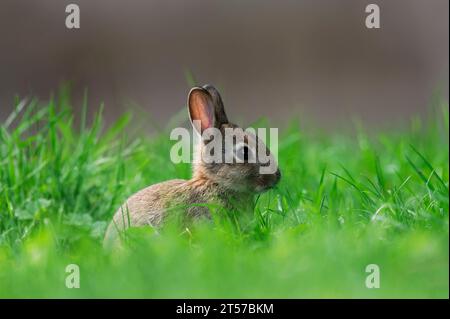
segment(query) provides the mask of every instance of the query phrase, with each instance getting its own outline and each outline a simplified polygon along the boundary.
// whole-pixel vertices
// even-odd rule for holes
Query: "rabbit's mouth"
[[[278,183],[281,178],[281,173],[279,169],[278,168],[275,174],[270,174],[260,175],[256,183],[256,192],[261,193],[269,190],[275,187]]]

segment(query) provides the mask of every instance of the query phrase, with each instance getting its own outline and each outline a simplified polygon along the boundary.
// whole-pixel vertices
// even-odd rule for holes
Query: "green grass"
[[[174,165],[169,160],[170,143],[168,130],[177,125],[176,121],[151,136],[130,128],[138,122],[126,114],[106,129],[100,112],[91,122],[86,120],[86,105],[80,121],[75,121],[67,92],[63,92],[45,105],[33,100],[27,103],[19,101],[11,116],[0,126],[0,297],[285,297],[289,298],[328,297],[388,297],[428,297],[449,298],[449,175],[448,104],[437,99],[426,119],[416,118],[368,133],[361,124],[346,133],[332,132],[324,133],[312,128],[306,129],[294,123],[280,133],[279,162],[283,177],[278,188],[260,196],[253,217],[241,220],[228,217],[218,217],[210,224],[200,223],[189,229],[170,227],[158,234],[147,228],[127,230],[128,245],[122,251],[105,252],[100,244],[106,227],[114,211],[129,195],[145,186],[168,179],[190,177],[190,165]],[[81,289],[65,288],[65,266],[78,263],[81,273]],[[379,264],[381,275],[381,286],[378,290],[365,288],[367,264]]]

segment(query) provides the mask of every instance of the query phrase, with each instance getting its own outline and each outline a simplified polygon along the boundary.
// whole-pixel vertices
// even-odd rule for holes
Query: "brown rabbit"
[[[148,187],[131,196],[116,213],[106,233],[105,244],[115,240],[119,231],[129,226],[151,225],[158,228],[171,213],[173,207],[182,207],[184,217],[191,219],[202,217],[210,218],[210,210],[203,204],[215,204],[230,209],[241,211],[253,203],[253,198],[255,194],[262,192],[276,185],[281,175],[274,158],[262,141],[252,134],[239,129],[235,130],[236,140],[245,141],[232,147],[233,157],[242,159],[231,162],[212,161],[207,157],[211,155],[206,146],[211,142],[211,138],[203,138],[197,145],[197,155],[199,159],[193,166],[193,177],[189,180],[178,179],[159,183]],[[212,85],[192,88],[188,96],[188,109],[191,122],[198,133],[203,134],[207,129],[216,128],[216,132],[220,131],[223,145],[222,153],[229,152],[225,146],[225,132],[227,128],[235,129],[239,127],[228,121],[220,94]],[[261,174],[260,167],[274,165],[273,173],[267,174]],[[261,163],[258,159],[257,152],[264,152],[270,162]]]

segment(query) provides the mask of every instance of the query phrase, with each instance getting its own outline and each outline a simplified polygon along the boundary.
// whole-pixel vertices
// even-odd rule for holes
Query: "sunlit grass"
[[[322,132],[293,124],[280,134],[279,163],[284,177],[278,188],[258,197],[254,217],[242,219],[216,217],[213,224],[202,223],[187,229],[169,227],[158,234],[148,228],[128,230],[126,249],[115,252],[103,251],[101,241],[106,227],[116,209],[129,195],[145,186],[168,179],[190,177],[190,165],[170,163],[169,154],[171,142],[167,131],[161,130],[152,136],[129,130],[137,122],[127,113],[106,129],[101,113],[89,122],[82,114],[80,123],[75,121],[67,91],[62,91],[58,97],[47,103],[17,101],[16,108],[0,128],[0,297],[352,297],[448,297],[448,212],[449,208],[448,103],[434,103],[426,120],[414,119],[397,127],[370,134],[359,124],[352,133]],[[65,285],[65,266],[72,263],[79,264],[81,271],[81,289],[68,289]],[[381,288],[367,290],[365,266],[376,263],[381,269]]]

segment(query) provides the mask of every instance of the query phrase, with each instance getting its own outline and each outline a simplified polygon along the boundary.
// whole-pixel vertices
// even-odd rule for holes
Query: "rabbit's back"
[[[139,191],[127,199],[125,203],[121,205],[115,214],[107,230],[105,237],[105,242],[113,240],[117,237],[119,231],[123,230],[130,226],[137,226],[150,225],[157,228],[162,222],[166,214],[167,207],[173,202],[178,202],[183,201],[183,187],[187,180],[177,179],[152,185]]]

